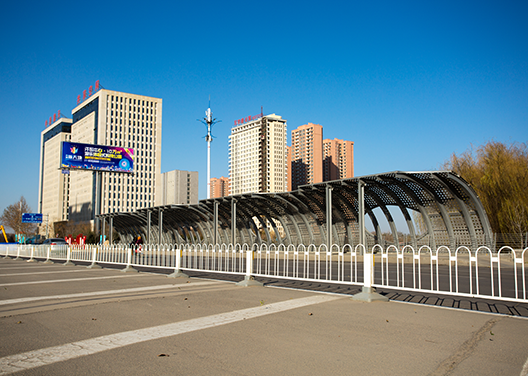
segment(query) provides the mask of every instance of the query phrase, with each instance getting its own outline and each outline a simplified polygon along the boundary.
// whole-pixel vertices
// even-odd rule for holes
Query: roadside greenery
[[[453,154],[449,160],[444,163],[443,169],[452,170],[457,173],[469,183],[470,183],[480,198],[487,213],[493,233],[506,233],[521,234],[528,232],[528,151],[526,143],[513,143],[508,145],[500,142],[491,141],[484,145],[470,149],[460,155]]]

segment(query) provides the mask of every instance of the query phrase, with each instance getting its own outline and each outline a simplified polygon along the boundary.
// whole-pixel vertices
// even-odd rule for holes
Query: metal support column
[[[110,225],[109,242],[111,244],[113,244],[113,216],[111,216],[110,219]]]
[[[105,242],[105,233],[106,231],[105,226],[106,222],[105,218],[101,218],[102,222],[102,229],[101,240],[101,244],[104,244]]]
[[[163,225],[163,210],[161,209],[159,210],[158,221],[159,233],[158,240],[158,244],[162,244]]]
[[[99,217],[101,213],[101,197],[102,181],[101,183],[102,176],[102,172],[100,171],[94,171],[95,181],[95,205],[94,210],[95,226],[95,230],[96,234],[100,235],[101,226],[100,225],[101,218]]]
[[[215,200],[214,203],[214,221],[213,226],[214,224],[213,239],[213,243],[214,245],[218,244],[218,210],[219,202]]]
[[[329,185],[327,184],[325,188],[326,198],[326,216],[327,238],[327,245],[328,251],[331,251],[332,243],[333,242],[332,235],[333,224],[332,221],[332,192],[333,188]]]
[[[151,213],[150,209],[147,213],[147,244],[150,244],[151,242]]]
[[[232,197],[231,204],[231,239],[233,247],[235,246],[236,242],[236,200]]]
[[[374,280],[374,254],[368,251],[365,235],[365,231],[364,218],[365,214],[364,193],[365,183],[359,179],[358,184],[358,212],[359,234],[359,244],[364,245],[363,261],[364,282],[361,293],[355,294],[352,298],[352,300],[371,302],[377,301],[382,302],[388,302],[388,298],[376,292],[374,287],[372,287]]]
[[[364,219],[365,215],[364,202],[364,182],[358,179],[358,215],[359,237],[359,244],[362,244],[365,248],[366,251],[365,236],[365,226]]]

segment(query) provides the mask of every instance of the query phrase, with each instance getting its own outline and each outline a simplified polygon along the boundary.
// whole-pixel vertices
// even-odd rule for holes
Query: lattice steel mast
[[[212,112],[210,108],[210,96],[209,98],[209,108],[205,111],[206,117],[202,120],[198,120],[207,126],[207,134],[205,137],[207,144],[207,198],[209,199],[211,195],[210,190],[210,178],[211,180],[210,171],[210,154],[212,138],[212,134],[211,133],[213,125],[222,121],[218,121],[212,118]]]

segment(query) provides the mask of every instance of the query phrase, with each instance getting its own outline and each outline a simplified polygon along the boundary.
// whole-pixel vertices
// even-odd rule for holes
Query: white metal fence
[[[234,245],[144,245],[137,247],[122,245],[101,245],[67,246],[0,244],[0,256],[31,261],[88,262],[92,267],[101,264],[124,265],[126,270],[141,267],[196,271],[260,277],[335,283],[462,296],[528,302],[526,286],[527,248],[516,250],[505,246],[497,252],[492,252],[489,248],[481,247],[473,251],[464,246],[453,250],[443,246],[433,250],[425,245],[416,250],[409,245],[399,249],[394,246],[383,248],[377,245],[367,252],[360,246],[353,247],[349,245],[341,247],[335,245],[329,250],[325,245],[319,246],[262,246]]]

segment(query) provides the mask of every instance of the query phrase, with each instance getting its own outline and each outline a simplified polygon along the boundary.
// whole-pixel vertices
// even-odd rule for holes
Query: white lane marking
[[[72,359],[79,357],[151,340],[163,338],[231,323],[306,306],[344,298],[343,296],[327,295],[318,295],[275,303],[262,306],[225,313],[148,328],[124,332],[66,344],[9,356],[0,359],[0,375],[3,375]]]
[[[20,273],[4,274],[0,274],[0,279],[1,277],[14,276],[32,275],[47,274],[58,274],[67,273],[86,272],[86,270],[65,270],[61,271],[52,271],[42,272],[24,273]]]
[[[72,279],[49,280],[30,281],[26,282],[22,282],[10,283],[0,284],[0,287],[8,286],[12,286],[32,284],[43,284],[50,283],[67,282],[71,282],[91,280],[106,279],[119,278],[134,277],[143,276],[146,274],[129,274],[127,275],[104,276],[98,277],[91,277]]]
[[[85,293],[70,294],[46,296],[32,297],[21,298],[6,300],[0,300],[0,306],[5,305],[37,301],[44,300],[59,299],[80,298],[85,297],[116,294],[137,292],[175,288],[200,286],[218,283],[220,282],[195,282],[193,283],[173,284],[165,285],[151,286],[134,288],[102,291],[98,291]]]
[[[32,269],[38,268],[42,268],[42,263],[35,263],[31,264],[26,264],[23,266],[15,267],[11,266],[7,267],[0,267],[0,271],[5,270],[25,269],[29,269],[34,268]],[[60,268],[64,269],[66,267],[62,264],[55,264],[51,265],[45,265],[46,269],[51,269],[55,268],[60,269]],[[1,258],[0,256],[0,260],[1,262]]]
[[[528,357],[524,365],[522,370],[521,371],[520,376],[527,376],[528,374]]]

